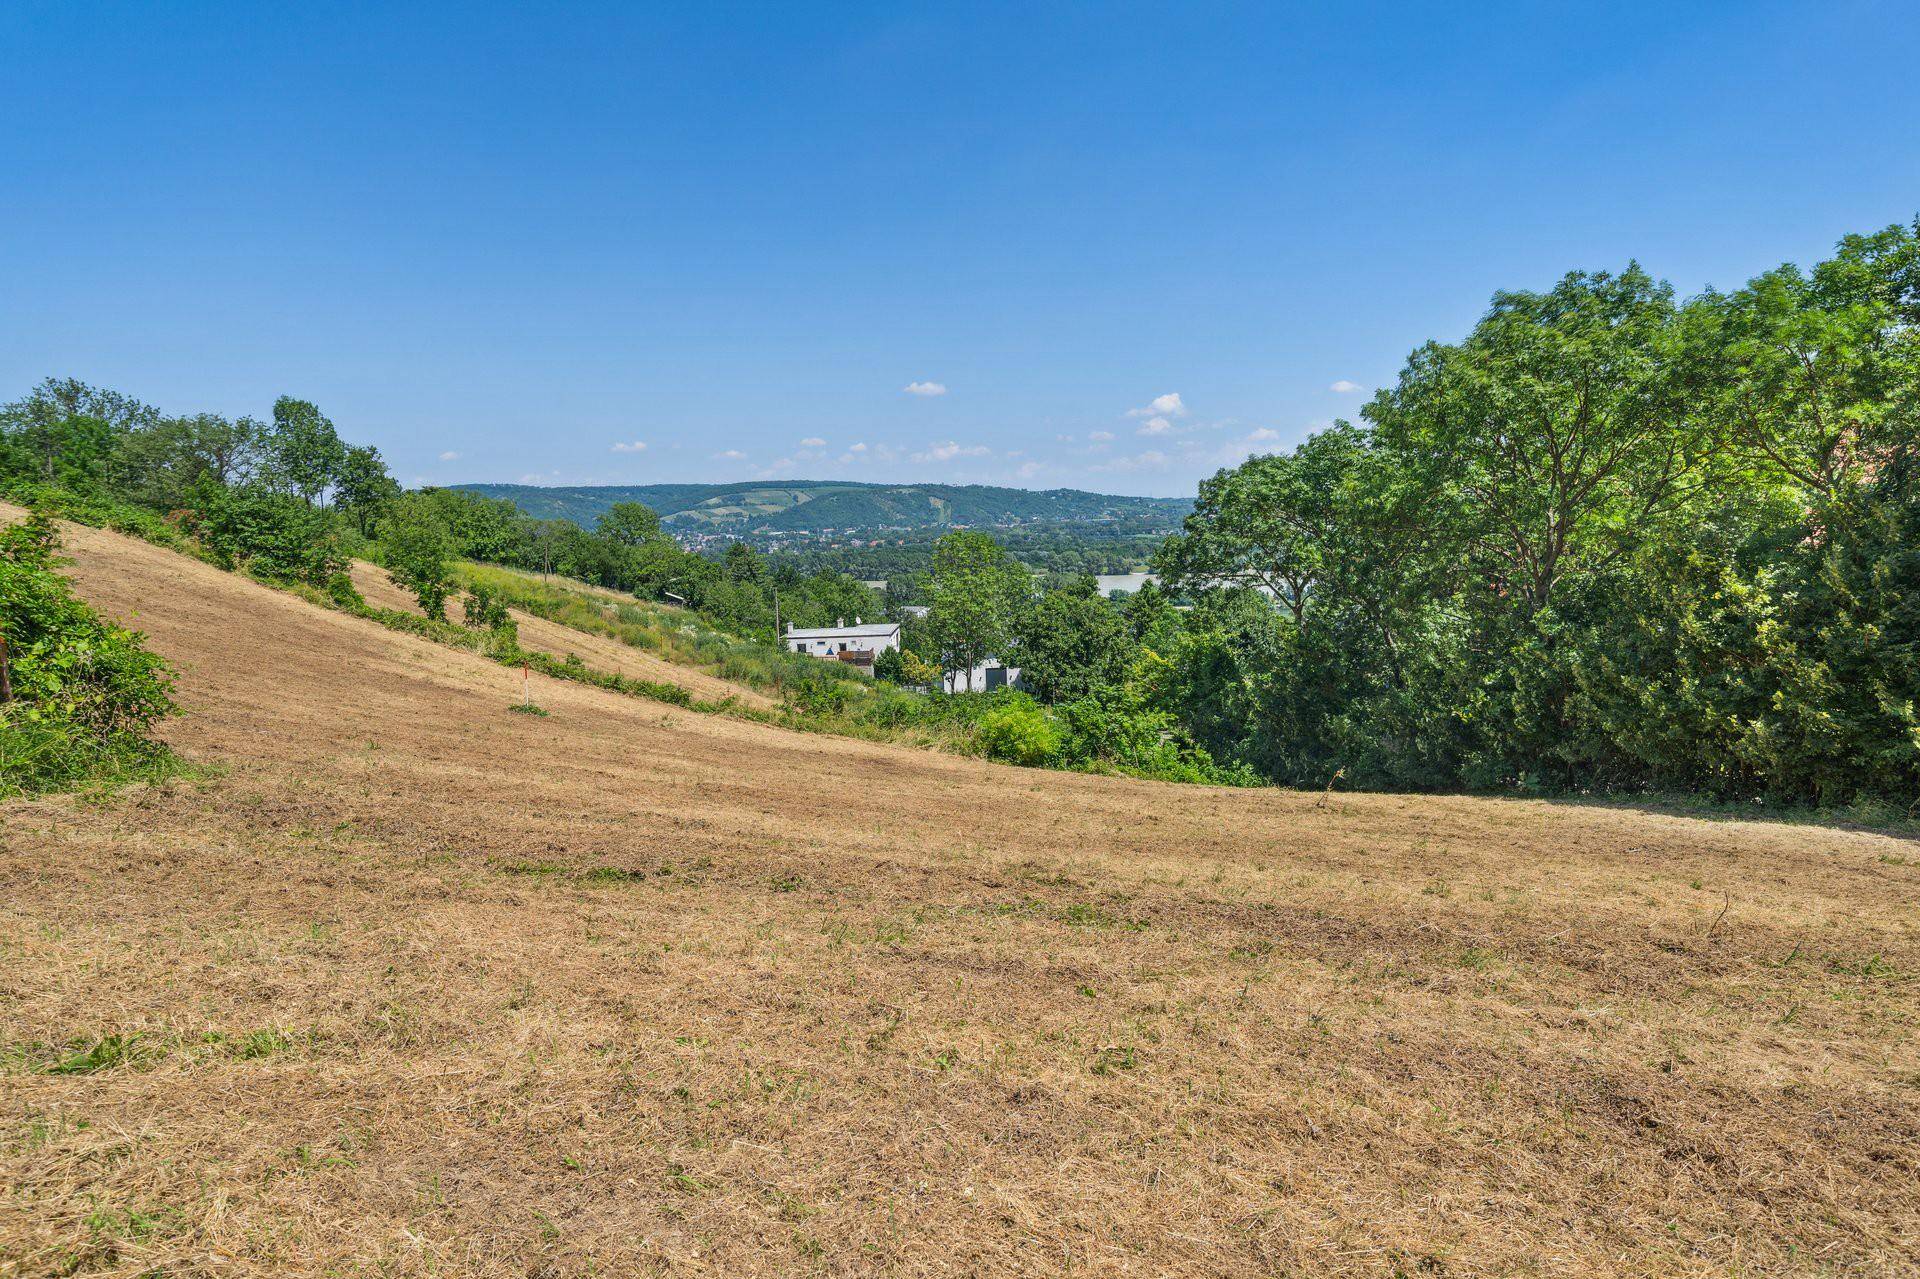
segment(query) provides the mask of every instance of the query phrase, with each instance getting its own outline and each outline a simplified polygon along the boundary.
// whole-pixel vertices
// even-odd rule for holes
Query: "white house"
[[[946,693],[993,691],[1004,687],[1019,690],[1023,688],[1020,668],[1006,667],[999,659],[990,657],[970,671],[950,672],[943,676],[943,688]]]
[[[798,629],[788,623],[783,641],[792,652],[808,654],[826,660],[838,660],[849,664],[862,673],[872,675],[874,659],[880,652],[900,649],[901,629],[898,623],[865,623],[857,616],[852,626],[846,626],[843,618],[833,627]]]

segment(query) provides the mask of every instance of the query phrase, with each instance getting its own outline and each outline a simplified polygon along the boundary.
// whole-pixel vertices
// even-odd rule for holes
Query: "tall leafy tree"
[[[47,378],[21,400],[0,408],[0,466],[10,473],[89,490],[102,478],[120,441],[159,418],[154,409],[129,396],[88,385],[78,380]]]
[[[1065,587],[1047,591],[1026,609],[1017,621],[1017,636],[1007,660],[1021,669],[1023,684],[1045,703],[1068,701],[1122,685],[1134,647],[1133,636],[1119,608],[1098,596],[1094,578],[1085,575]]]
[[[1432,474],[1435,495],[1457,508],[1474,563],[1495,592],[1530,614],[1548,606],[1557,584],[1570,573],[1597,570],[1629,551],[1635,536],[1693,492],[1711,439],[1691,410],[1680,362],[1671,289],[1632,265],[1620,274],[1573,273],[1547,293],[1503,292],[1466,340],[1454,345],[1429,344],[1414,353],[1395,388],[1381,392],[1365,411],[1385,444],[1401,452],[1409,467]]]
[[[427,616],[444,621],[444,605],[452,587],[451,565],[454,549],[447,529],[430,503],[410,494],[388,505],[379,527],[382,556],[395,581],[412,592]]]
[[[635,547],[661,535],[661,524],[657,513],[642,503],[631,501],[614,502],[600,517],[596,526],[599,533],[624,546]]]
[[[263,428],[249,417],[233,420],[211,413],[161,419],[123,438],[108,469],[114,484],[121,492],[164,511],[185,507],[200,484],[239,485],[251,480],[261,464]]]
[[[728,545],[722,557],[722,568],[730,580],[751,583],[758,582],[765,575],[765,566],[760,556],[747,544],[736,541]]]
[[[338,478],[339,504],[348,512],[362,535],[369,534],[371,522],[383,506],[397,498],[401,492],[399,484],[392,479],[378,449],[372,446],[351,446],[346,449]]]
[[[1005,652],[1014,638],[1014,624],[1029,595],[1029,575],[989,535],[975,531],[958,531],[944,535],[935,546],[930,577],[931,604],[927,620],[927,633],[939,652],[943,673],[964,680],[988,658]]]
[[[273,405],[273,425],[270,437],[271,471],[279,487],[313,505],[325,505],[328,492],[339,482],[348,451],[332,423],[313,403],[282,395]]]

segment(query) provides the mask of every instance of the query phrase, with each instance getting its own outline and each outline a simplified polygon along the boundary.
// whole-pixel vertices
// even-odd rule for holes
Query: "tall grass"
[[[718,630],[692,611],[638,599],[616,598],[582,585],[544,581],[520,570],[464,561],[455,567],[455,575],[464,587],[482,587],[510,607],[575,630],[610,638],[674,663],[698,668],[781,699],[794,698],[818,704],[869,695],[871,682],[844,666]]]

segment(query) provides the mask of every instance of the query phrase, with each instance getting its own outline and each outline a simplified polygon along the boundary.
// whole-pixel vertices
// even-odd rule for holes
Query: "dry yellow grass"
[[[518,641],[524,649],[564,658],[571,654],[593,668],[634,679],[683,686],[696,698],[716,702],[730,697],[741,706],[764,710],[775,710],[779,703],[751,688],[688,665],[677,664],[604,635],[575,630],[517,609],[508,610],[517,627]],[[358,559],[351,564],[351,579],[368,603],[376,607],[421,615],[415,596],[394,583],[385,569]],[[562,579],[570,590],[612,603],[619,597],[589,584]],[[460,617],[458,602],[449,603],[449,617]]]
[[[0,805],[1,1274],[753,1275],[1912,1274],[1920,1267],[1920,1059],[1915,1058],[1920,847],[1878,835],[1516,801],[1241,792],[1022,770],[696,714],[535,677],[546,720],[508,713],[518,675],[109,534],[76,530],[69,541],[82,594],[148,633],[183,672],[175,743],[225,774],[95,805],[66,799]],[[132,1043],[75,1058],[112,1034]]]

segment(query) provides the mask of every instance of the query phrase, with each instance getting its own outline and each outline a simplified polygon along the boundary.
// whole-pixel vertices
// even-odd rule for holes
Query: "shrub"
[[[231,487],[209,483],[200,489],[195,508],[198,535],[222,568],[242,568],[269,581],[305,583],[331,591],[335,580],[346,572],[347,563],[326,513],[309,506],[301,500],[254,485]]]
[[[468,627],[493,631],[514,627],[508,608],[485,587],[477,584],[469,589],[462,601],[464,620]]]
[[[170,698],[171,674],[160,659],[143,648],[138,635],[101,618],[77,598],[53,566],[57,535],[46,512],[37,512],[26,522],[0,531],[0,637],[4,637],[5,700],[0,703],[0,793],[45,791],[97,776],[129,775],[170,761],[172,757],[148,736],[155,722],[176,710]]]
[[[393,504],[381,524],[381,547],[383,558],[395,581],[413,592],[423,612],[431,619],[444,621],[444,607],[452,585],[450,569],[451,549],[448,531],[428,505],[420,500],[404,499]]]
[[[1031,704],[1008,703],[989,711],[981,718],[976,733],[976,741],[984,754],[993,759],[1026,766],[1042,766],[1058,755],[1061,737],[1043,711]]]
[[[896,649],[889,649],[879,654],[875,659],[874,673],[876,677],[902,686],[923,688],[941,684],[941,673],[937,666],[908,651]]]

